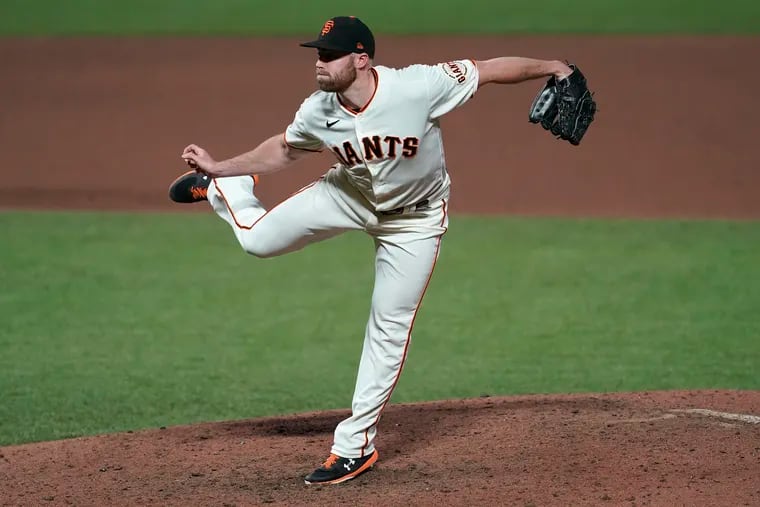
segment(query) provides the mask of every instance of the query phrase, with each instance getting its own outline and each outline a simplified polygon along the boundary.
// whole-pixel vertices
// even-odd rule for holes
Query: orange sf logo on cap
[[[363,44],[361,42],[357,42],[356,47],[358,49],[363,50],[364,48]]]
[[[332,20],[328,20],[324,25],[321,31],[321,35],[324,36],[328,34],[330,32],[334,25],[334,21]]]

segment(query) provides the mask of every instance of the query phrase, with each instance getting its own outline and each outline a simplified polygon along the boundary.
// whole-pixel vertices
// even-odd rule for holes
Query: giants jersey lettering
[[[317,151],[330,150],[353,184],[379,212],[413,204],[425,199],[434,200],[448,196],[450,180],[446,167],[439,118],[464,103],[476,93],[478,81],[478,69],[470,59],[432,65],[413,65],[399,70],[380,66],[372,69],[376,82],[376,90],[370,101],[362,110],[356,111],[342,104],[336,93],[317,91],[303,102],[285,133],[285,143],[296,148]]]

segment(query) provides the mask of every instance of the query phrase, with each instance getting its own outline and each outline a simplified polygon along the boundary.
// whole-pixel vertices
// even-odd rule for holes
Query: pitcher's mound
[[[381,420],[377,444],[381,457],[373,470],[341,486],[305,486],[301,478],[328,456],[334,426],[348,414],[340,411],[152,430],[0,448],[0,479],[3,505],[328,505],[732,505],[760,505],[760,391],[701,391],[557,396],[483,397],[478,399],[389,406]]]

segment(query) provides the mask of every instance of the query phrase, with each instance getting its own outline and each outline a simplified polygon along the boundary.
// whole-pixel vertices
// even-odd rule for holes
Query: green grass
[[[226,225],[211,215],[143,215],[83,213],[14,213],[0,213],[0,445],[94,433],[203,421],[232,419],[349,406],[359,356],[372,281],[372,247],[368,238],[355,232],[277,259],[261,260],[243,254]],[[432,282],[418,319],[407,365],[394,397],[395,402],[519,393],[604,391],[687,388],[760,388],[760,261],[760,223],[592,221],[454,217]]]
[[[755,0],[725,0],[717,3],[709,0],[587,0],[576,2],[549,0],[534,2],[519,0],[432,0],[369,2],[361,4],[346,0],[332,0],[328,2],[241,0],[1,0],[0,5],[0,35],[29,34],[207,34],[316,35],[324,20],[335,15],[357,15],[368,23],[378,34],[457,33],[471,34],[529,32],[596,33],[757,33],[760,29],[760,3]]]

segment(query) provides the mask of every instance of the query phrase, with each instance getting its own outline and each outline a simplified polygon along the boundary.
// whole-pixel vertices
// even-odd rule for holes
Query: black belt
[[[390,210],[384,211],[379,211],[379,214],[384,215],[395,215],[427,208],[429,204],[429,199],[424,199],[415,204],[409,206],[405,206]]]

